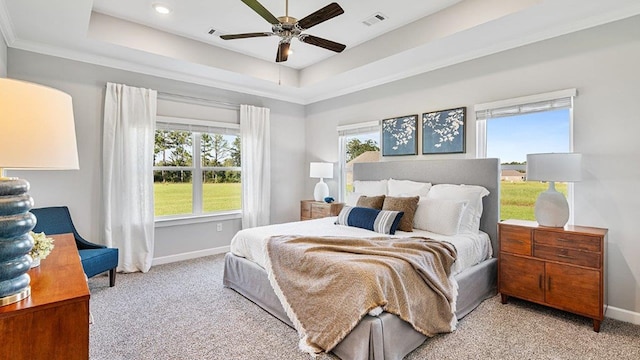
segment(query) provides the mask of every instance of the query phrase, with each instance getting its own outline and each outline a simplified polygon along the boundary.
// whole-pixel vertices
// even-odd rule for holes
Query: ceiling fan
[[[286,0],[286,7],[285,16],[276,17],[265,8],[256,0],[240,0],[247,5],[272,25],[272,32],[261,32],[223,35],[219,38],[226,40],[239,39],[257,37],[266,37],[275,35],[280,37],[276,58],[276,62],[282,62],[287,61],[291,40],[295,38],[302,42],[324,48],[339,53],[343,51],[346,47],[345,45],[308,34],[303,34],[302,32],[314,26],[344,13],[344,10],[335,2],[330,4],[299,20],[288,15],[288,0]]]

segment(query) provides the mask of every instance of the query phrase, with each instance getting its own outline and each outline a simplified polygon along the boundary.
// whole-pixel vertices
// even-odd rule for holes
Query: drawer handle
[[[557,254],[558,257],[565,258],[571,258],[571,257],[570,255],[562,254]]]
[[[557,238],[558,241],[563,242],[569,242],[572,240],[568,239],[562,238]]]

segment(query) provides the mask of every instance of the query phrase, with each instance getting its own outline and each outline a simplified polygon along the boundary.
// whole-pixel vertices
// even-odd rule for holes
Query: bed
[[[486,299],[496,294],[497,262],[491,254],[491,249],[497,249],[497,224],[499,216],[499,159],[455,159],[447,160],[396,161],[373,163],[360,163],[354,165],[354,180],[369,181],[393,178],[438,184],[452,184],[481,185],[490,192],[482,199],[483,211],[480,220],[480,234],[477,239],[472,239],[484,259],[476,264],[463,266],[455,271],[455,278],[458,284],[456,315],[460,320]],[[291,322],[272,287],[259,252],[251,249],[246,244],[253,237],[290,234],[304,232],[314,234],[322,229],[331,229],[318,235],[328,235],[335,229],[331,225],[335,217],[316,220],[276,225],[239,231],[232,242],[232,251],[225,256],[224,285],[238,292],[290,326]],[[395,315],[384,312],[377,316],[366,315],[360,322],[331,352],[343,359],[363,359],[388,360],[401,359],[425,341],[426,337]],[[414,233],[420,235],[437,238],[437,234]],[[354,230],[354,236],[366,236],[359,230]],[[396,236],[406,236],[401,231]]]

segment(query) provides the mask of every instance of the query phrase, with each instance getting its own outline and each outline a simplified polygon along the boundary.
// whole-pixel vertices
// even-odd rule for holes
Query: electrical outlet
[[[218,232],[222,231],[222,223],[218,223],[217,226],[217,230]]]

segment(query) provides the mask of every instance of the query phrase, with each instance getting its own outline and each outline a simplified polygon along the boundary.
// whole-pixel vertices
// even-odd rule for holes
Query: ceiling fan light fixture
[[[261,32],[220,35],[221,40],[228,40],[272,36],[278,36],[280,39],[276,58],[276,62],[282,62],[287,61],[288,55],[292,53],[290,46],[291,40],[295,38],[304,43],[316,46],[339,53],[345,49],[346,45],[304,33],[302,33],[312,27],[331,19],[344,13],[344,10],[338,4],[334,2],[298,20],[288,15],[288,0],[286,0],[285,5],[286,10],[284,16],[276,17],[257,0],[241,0],[255,12],[271,24],[271,32]]]
[[[152,5],[153,9],[158,13],[162,15],[166,15],[172,12],[171,11],[171,10],[167,5],[159,3],[155,3],[153,4]]]

